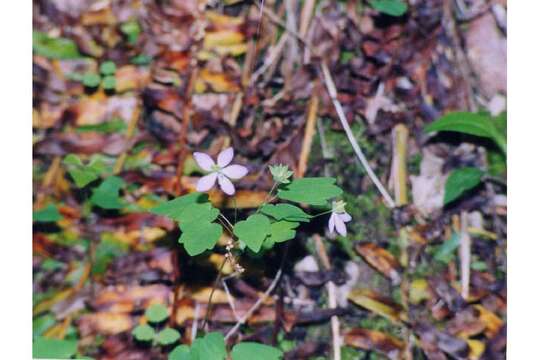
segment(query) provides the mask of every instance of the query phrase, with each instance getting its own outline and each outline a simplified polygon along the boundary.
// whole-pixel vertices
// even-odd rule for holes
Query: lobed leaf
[[[235,235],[249,247],[253,252],[259,252],[264,241],[271,231],[271,227],[270,220],[266,216],[259,214],[255,214],[248,217],[246,220],[238,222],[234,227],[233,231]]]
[[[305,222],[309,222],[312,216],[306,213],[300,208],[290,204],[280,204],[274,205],[268,204],[261,207],[261,212],[272,217],[277,220],[284,220]]]
[[[227,355],[226,350],[224,336],[220,333],[216,332],[212,332],[207,334],[202,338],[197,338],[193,343],[191,349],[191,360],[224,360]]]
[[[169,317],[169,313],[167,307],[162,304],[154,304],[149,307],[145,310],[145,315],[148,320],[153,323],[159,323],[165,320]]]
[[[299,226],[299,222],[294,222],[282,220],[283,221],[278,221],[271,224],[270,229],[270,236],[268,240],[271,244],[283,242],[295,238],[296,233],[295,229]]]
[[[62,340],[42,337],[38,337],[33,341],[32,348],[33,358],[42,359],[68,359],[75,355],[77,351],[77,340]]]
[[[151,341],[155,338],[155,333],[154,329],[150,326],[146,324],[141,324],[143,325],[139,325],[133,329],[132,334],[135,338],[137,340],[143,342]]]
[[[191,256],[195,256],[213,248],[219,239],[223,232],[222,227],[218,224],[207,222],[198,222],[194,221],[182,225],[181,228],[183,232],[179,240],[180,243],[183,244],[187,252]]]
[[[342,194],[342,190],[335,185],[336,179],[328,177],[319,177],[317,178],[306,178],[296,179],[286,186],[279,189],[277,195],[280,199],[287,200],[299,203],[303,203],[313,205],[326,205],[329,199],[333,198]]]
[[[34,52],[39,55],[52,59],[73,59],[82,57],[78,50],[77,45],[71,39],[63,38],[53,38],[44,33],[34,30],[32,38],[32,47]]]
[[[33,221],[38,222],[55,222],[62,219],[63,218],[62,216],[59,212],[55,204],[48,204],[47,206],[39,210],[33,212]]]
[[[199,193],[192,193],[190,194],[184,195],[174,199],[161,204],[149,210],[151,212],[158,215],[166,216],[176,221],[181,221],[182,215],[186,210],[189,205],[198,204],[204,203],[208,201],[208,195]]]
[[[120,189],[125,186],[124,180],[119,177],[115,176],[110,176],[103,181],[97,188],[93,190],[93,193],[90,199],[91,203],[102,208],[107,209],[121,209],[124,205],[120,198],[119,193]]]
[[[180,333],[175,329],[167,327],[158,333],[156,338],[158,343],[162,345],[169,345],[173,344],[178,341],[180,337]]]

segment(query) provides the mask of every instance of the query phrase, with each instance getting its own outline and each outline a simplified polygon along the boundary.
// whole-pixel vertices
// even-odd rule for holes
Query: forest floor
[[[229,341],[247,340],[272,345],[284,352],[284,359],[331,359],[339,351],[341,359],[505,359],[506,346],[506,157],[498,142],[461,132],[426,132],[427,125],[456,110],[489,118],[502,133],[506,132],[506,0],[411,0],[401,16],[390,15],[402,1],[265,0],[264,4],[242,0],[98,1],[43,0],[34,2],[33,65],[33,211],[33,343],[46,339],[62,339],[61,346],[75,345],[77,355],[100,359],[166,359],[171,346],[143,346],[131,335],[150,303],[161,303],[169,306],[169,325],[181,331],[180,343],[190,344],[208,309],[211,291],[213,306],[206,330],[225,333],[254,305],[282,269],[274,291]],[[171,220],[149,213],[148,209],[165,200],[193,191],[200,173],[191,154],[198,150],[214,155],[227,146],[235,148],[237,162],[249,167],[249,175],[238,182],[235,202],[213,191],[210,199],[227,213],[243,213],[262,204],[273,181],[266,170],[270,164],[287,164],[296,176],[332,176],[346,193],[347,208],[352,217],[347,237],[330,235],[322,219],[300,230],[295,240],[278,245],[261,256],[242,257],[245,273],[236,277],[231,267],[219,268],[224,258],[223,246],[191,258],[178,243],[180,231]],[[339,102],[356,141],[392,198],[386,202],[358,159],[337,115],[335,102]],[[96,188],[111,202],[122,206],[96,207]],[[473,183],[459,169],[481,169],[483,176]],[[337,89],[337,98],[331,98],[325,68]],[[215,283],[220,270],[228,281]],[[339,337],[332,330],[331,319],[337,323]],[[99,182],[113,175],[117,182]],[[450,190],[459,193],[447,202]],[[329,306],[331,296],[338,306]]]

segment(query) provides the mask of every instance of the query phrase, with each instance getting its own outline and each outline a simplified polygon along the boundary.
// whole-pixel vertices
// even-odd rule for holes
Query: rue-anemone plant
[[[317,177],[292,179],[293,173],[286,165],[275,165],[269,167],[274,183],[261,206],[252,210],[245,219],[231,221],[210,202],[207,192],[216,187],[228,196],[235,196],[236,190],[233,182],[248,175],[248,168],[242,165],[232,164],[234,153],[233,148],[227,148],[218,154],[216,161],[209,155],[201,152],[194,152],[193,158],[204,174],[197,182],[196,192],[181,196],[150,209],[152,213],[168,217],[177,222],[181,231],[179,242],[190,256],[197,256],[213,249],[224,232],[228,233],[228,241],[225,245],[225,261],[229,261],[237,276],[244,271],[239,259],[243,250],[258,253],[295,238],[297,229],[301,223],[308,224],[313,218],[328,215],[328,232],[347,236],[346,222],[351,221],[351,216],[345,210],[346,203],[339,199],[343,191],[336,184],[336,179],[328,177]],[[260,360],[278,360],[283,358],[282,350],[262,344],[243,342],[236,344],[228,355],[226,349],[224,336],[216,332],[211,332],[194,340],[191,346],[179,345],[168,355],[170,360],[223,360],[227,358],[234,360],[251,360],[255,353]],[[135,337],[144,339],[148,342],[156,342],[156,334],[149,325],[141,325],[133,331]]]
[[[248,170],[244,165],[231,164],[234,156],[234,149],[228,148],[219,153],[216,162],[207,153],[195,152],[193,156],[197,164],[206,174],[199,179],[196,187],[197,192],[181,196],[150,209],[152,213],[168,217],[179,223],[181,234],[179,241],[190,256],[196,256],[214,248],[224,231],[227,231],[230,239],[226,245],[226,258],[237,272],[243,272],[242,267],[232,252],[233,248],[244,252],[246,248],[257,254],[263,249],[270,249],[275,244],[286,242],[295,238],[297,229],[301,223],[308,223],[316,217],[328,215],[328,228],[330,233],[336,232],[343,237],[347,235],[346,223],[352,219],[345,209],[346,204],[338,198],[343,192],[335,183],[336,179],[329,177],[316,177],[292,179],[293,173],[284,165],[269,166],[274,183],[263,204],[244,219],[233,223],[210,202],[207,193],[212,188],[217,187],[227,195],[234,196],[236,191],[233,182],[247,176]],[[319,212],[311,215],[310,210]]]

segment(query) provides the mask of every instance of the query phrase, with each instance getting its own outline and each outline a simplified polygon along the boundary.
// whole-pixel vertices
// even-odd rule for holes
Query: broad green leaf
[[[48,204],[47,206],[39,210],[33,212],[33,221],[38,222],[55,222],[63,218],[61,214],[59,212],[55,204]]]
[[[270,233],[271,227],[269,219],[265,216],[260,214],[256,214],[249,216],[246,220],[238,222],[234,227],[233,232],[242,241],[252,250],[255,252],[259,252],[262,245],[265,239]]]
[[[434,259],[445,263],[449,263],[452,259],[455,251],[459,246],[460,242],[460,238],[457,233],[453,233],[450,239],[443,242],[437,249],[434,255]]]
[[[126,130],[127,126],[125,122],[120,118],[114,118],[112,120],[98,124],[84,125],[77,127],[76,130],[78,132],[89,132],[93,131],[107,134],[112,133],[122,132]]]
[[[136,340],[143,342],[152,341],[154,338],[156,334],[155,335],[155,330],[150,326],[146,324],[136,326],[133,330],[132,333]]]
[[[401,16],[406,13],[408,7],[405,1],[399,0],[369,0],[369,4],[375,9],[385,14],[393,16]]]
[[[208,223],[213,221],[217,218],[219,214],[219,210],[213,207],[211,203],[207,203],[199,204],[191,204],[185,207],[185,209],[177,220],[180,221],[180,227],[182,228],[186,226],[186,224],[194,222],[204,222]]]
[[[453,131],[481,137],[489,138],[497,144],[506,155],[507,146],[506,141],[506,136],[497,129],[494,122],[488,115],[476,113],[464,112],[451,112],[425,127],[425,132],[444,131]]]
[[[113,75],[116,71],[116,66],[114,62],[112,61],[104,61],[100,66],[100,72],[104,75]]]
[[[120,189],[125,186],[124,180],[119,177],[115,176],[110,176],[103,181],[95,190],[94,188],[90,201],[95,205],[105,209],[121,209],[124,205],[120,198],[119,193]]]
[[[64,38],[53,38],[42,32],[34,31],[33,34],[33,51],[38,55],[53,59],[71,59],[80,58],[81,56],[74,41]]]
[[[283,355],[282,351],[274,347],[263,344],[252,342],[242,342],[234,346],[231,354],[232,356],[232,360],[253,360],[255,356],[257,360],[277,360],[282,359]]]
[[[194,341],[192,345],[191,352],[192,360],[223,360],[227,356],[224,337],[221,333],[216,332],[212,332],[207,334],[202,338],[198,338]]]
[[[105,90],[115,90],[116,88],[116,80],[115,76],[105,76],[102,82],[102,85]]]
[[[101,80],[101,78],[99,74],[91,73],[87,73],[83,75],[83,77],[82,82],[84,86],[91,88],[95,88],[96,87],[100,84]]]
[[[41,337],[37,337],[34,341],[32,345],[33,358],[42,359],[68,359],[75,355],[77,351],[77,340],[63,340]]]
[[[467,167],[465,168],[457,169],[453,171],[449,176],[445,184],[444,205],[445,205],[457,199],[467,191],[479,185],[482,179],[484,172],[476,168]]]
[[[342,194],[342,190],[335,185],[335,179],[328,177],[321,177],[317,178],[302,178],[293,180],[291,184],[284,186],[278,190],[278,197],[284,200],[287,200],[299,203],[304,203],[312,205],[325,205],[329,199],[333,198]]]
[[[185,345],[178,345],[178,346],[174,348],[172,352],[168,355],[168,360],[192,360],[191,352],[189,346]]]
[[[159,323],[167,319],[169,315],[168,309],[162,304],[154,304],[152,305],[146,309],[145,314],[146,318],[152,323]]]
[[[170,328],[165,328],[157,334],[157,342],[162,345],[170,345],[175,343],[180,338],[180,334],[176,329]]]
[[[299,226],[299,222],[293,222],[282,220],[283,221],[278,221],[271,224],[271,228],[269,240],[272,243],[278,243],[286,241],[295,238],[296,233],[295,229]]]
[[[219,239],[223,232],[222,227],[218,224],[206,222],[190,222],[182,225],[181,229],[183,231],[179,241],[184,247],[190,256],[195,256],[213,248]]]
[[[272,217],[277,220],[284,220],[305,222],[309,222],[311,215],[307,214],[300,208],[290,204],[278,204],[276,205],[265,205],[261,208],[261,212]]]
[[[195,193],[187,194],[161,204],[149,210],[151,212],[158,215],[166,216],[176,221],[180,221],[183,213],[189,205],[196,204],[200,204],[208,202],[208,194]]]

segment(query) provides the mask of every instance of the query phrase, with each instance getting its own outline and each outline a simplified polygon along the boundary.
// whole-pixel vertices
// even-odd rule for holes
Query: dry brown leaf
[[[357,328],[349,331],[344,334],[344,342],[346,345],[361,349],[370,351],[374,350],[383,354],[390,359],[401,359],[401,354],[405,346],[405,344],[400,340],[394,337],[378,331],[370,330],[361,328]]]
[[[81,336],[86,336],[90,334],[96,334],[113,335],[131,330],[134,325],[134,321],[130,315],[126,313],[104,312],[97,312],[99,313],[94,313],[82,315],[78,323]]]
[[[119,285],[117,286],[111,286],[104,289],[98,293],[92,303],[92,306],[100,310],[105,310],[111,312],[130,312],[136,309],[142,309],[146,307],[151,303],[157,302],[162,303],[169,303],[172,298],[172,292],[169,287],[164,285],[132,286]]]
[[[485,332],[487,337],[491,338],[497,335],[499,331],[503,324],[503,321],[494,313],[490,311],[481,305],[474,305],[475,309],[479,311],[479,319],[484,323],[486,328]]]
[[[398,304],[394,303],[391,299],[386,298],[369,289],[356,289],[349,294],[348,299],[355,303],[355,304],[365,308],[370,311],[386,318],[394,322],[399,322],[407,319],[407,315],[402,311],[402,307]]]
[[[390,279],[393,285],[398,285],[401,281],[401,275],[400,277],[401,268],[397,260],[390,252],[372,243],[366,242],[364,243],[360,243],[355,246],[355,250],[360,254],[365,261],[385,276]]]
[[[203,93],[208,91],[219,92],[238,92],[240,88],[237,83],[233,82],[231,78],[227,75],[223,73],[214,72],[207,69],[203,69],[196,80],[195,85],[195,93]]]

